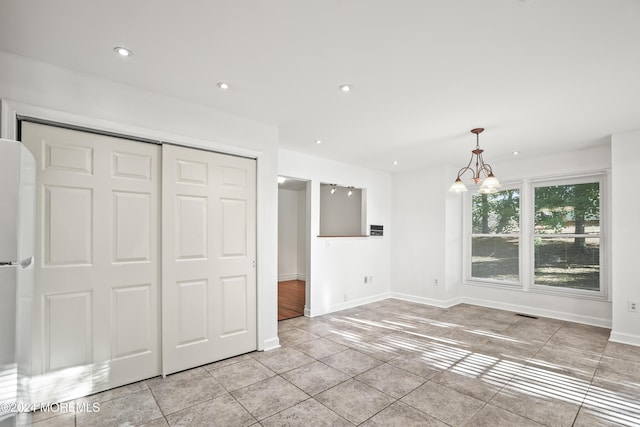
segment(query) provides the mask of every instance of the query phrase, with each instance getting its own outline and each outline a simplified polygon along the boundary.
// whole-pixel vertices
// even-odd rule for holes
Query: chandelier
[[[501,186],[498,180],[493,174],[491,166],[484,162],[482,155],[483,151],[479,145],[479,134],[484,131],[484,128],[475,128],[470,131],[476,135],[476,146],[472,153],[471,159],[467,165],[459,170],[456,179],[449,189],[452,192],[466,192],[467,188],[461,179],[461,176],[468,172],[472,172],[472,179],[475,185],[482,181],[482,185],[478,191],[483,194],[496,193]]]

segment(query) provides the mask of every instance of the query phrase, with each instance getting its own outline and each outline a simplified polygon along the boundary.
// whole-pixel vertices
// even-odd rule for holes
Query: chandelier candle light
[[[498,180],[493,174],[491,166],[485,163],[482,156],[483,151],[479,145],[479,134],[484,131],[484,128],[475,128],[470,131],[476,135],[476,146],[472,153],[471,159],[467,165],[459,170],[456,180],[448,190],[452,192],[466,192],[467,188],[460,178],[469,170],[473,175],[472,179],[475,185],[482,181],[481,187],[478,191],[483,194],[496,193],[501,186]],[[475,166],[472,165],[475,158]],[[483,175],[485,177],[483,181]]]

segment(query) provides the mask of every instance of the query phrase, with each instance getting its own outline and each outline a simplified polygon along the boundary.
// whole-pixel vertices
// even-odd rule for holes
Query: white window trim
[[[532,180],[528,186],[529,190],[526,203],[528,215],[533,213],[535,188],[558,185],[568,185],[598,182],[600,194],[600,232],[597,236],[600,240],[599,256],[600,264],[600,276],[599,291],[594,291],[535,284],[533,268],[535,264],[533,242],[536,236],[534,232],[534,220],[533,215],[529,215],[527,229],[528,238],[526,256],[528,266],[531,270],[527,276],[528,287],[531,292],[546,294],[568,296],[580,298],[603,300],[608,297],[608,274],[607,241],[606,237],[608,229],[607,225],[608,209],[606,194],[606,173],[593,173],[584,175],[567,178],[540,179]],[[571,237],[574,235],[568,234],[560,237]],[[554,237],[551,233],[548,237]]]
[[[481,286],[542,294],[567,296],[580,299],[601,300],[610,300],[610,258],[608,237],[610,228],[609,192],[609,171],[596,171],[582,174],[528,179],[504,183],[502,189],[506,190],[518,188],[520,192],[520,222],[519,245],[519,283],[471,277],[471,243],[472,233],[470,217],[473,192],[469,191],[463,199],[463,285]],[[594,291],[539,285],[534,284],[534,252],[533,248],[534,236],[534,188],[538,186],[561,185],[568,185],[589,182],[600,182],[600,291]]]
[[[473,191],[470,191],[465,194],[463,205],[464,218],[463,225],[463,283],[518,290],[522,288],[523,248],[523,243],[522,222],[520,225],[518,233],[513,233],[493,234],[485,235],[481,233],[472,233],[472,225],[469,219],[471,214]],[[471,276],[472,271],[471,267],[472,249],[472,237],[483,237],[481,236],[498,237],[518,237],[519,244],[518,253],[519,260],[518,264],[519,274],[519,279],[517,282],[491,279],[485,278],[475,278]],[[522,221],[523,200],[522,195],[523,186],[521,181],[515,182],[503,183],[500,191],[516,189],[520,190],[520,212]]]

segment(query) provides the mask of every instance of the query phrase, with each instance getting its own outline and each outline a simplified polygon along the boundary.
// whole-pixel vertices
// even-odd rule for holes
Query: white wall
[[[277,329],[277,210],[278,128],[223,113],[205,106],[112,82],[95,78],[69,70],[6,53],[0,51],[0,97],[4,100],[2,112],[2,135],[9,138],[15,130],[12,114],[17,113],[135,136],[173,142],[189,146],[210,148],[217,151],[257,157],[258,161],[258,310],[258,345],[260,349],[278,346]]]
[[[640,291],[637,249],[640,241],[640,200],[636,195],[638,174],[637,155],[640,144],[640,131],[612,136],[612,175],[613,243],[612,254],[613,272],[612,276],[613,284],[613,319],[611,340],[632,344],[640,345],[640,312],[629,312],[627,307],[628,301],[635,301],[640,308]]]
[[[438,305],[444,304],[447,299],[446,293],[445,246],[446,241],[445,226],[445,205],[446,187],[444,167],[427,170],[418,170],[394,175],[392,181],[393,202],[392,217],[393,238],[392,243],[392,283],[391,290],[399,297],[415,299],[420,301]],[[438,286],[434,286],[434,279],[438,279]]]
[[[298,227],[297,234],[297,264],[296,269],[298,280],[306,280],[307,243],[308,239],[307,232],[307,208],[306,201],[307,203],[306,190],[297,191],[298,205],[297,211],[298,213],[297,223]]]
[[[283,189],[278,189],[278,281],[296,280],[298,273],[298,222],[299,216],[298,209],[299,205],[298,198],[299,191]]]
[[[279,174],[311,181],[308,187],[309,194],[310,224],[308,235],[310,242],[310,263],[307,272],[307,301],[306,314],[314,316],[387,297],[389,293],[391,274],[391,179],[388,173],[359,167],[309,156],[281,149],[279,153]],[[320,190],[320,182],[367,189],[367,229],[370,224],[385,225],[384,237],[363,237],[319,238]],[[371,276],[374,280],[365,284],[364,276]]]
[[[392,243],[392,292],[394,296],[443,306],[464,302],[605,326],[609,326],[611,321],[611,303],[607,301],[571,298],[493,287],[462,284],[462,195],[446,191],[454,178],[457,170],[449,165],[436,168],[400,173],[393,176],[393,221],[394,237]],[[609,144],[578,151],[560,152],[554,155],[534,158],[525,156],[501,161],[490,160],[498,178],[504,182],[521,179],[607,170],[612,166]],[[437,277],[438,285],[433,283]]]

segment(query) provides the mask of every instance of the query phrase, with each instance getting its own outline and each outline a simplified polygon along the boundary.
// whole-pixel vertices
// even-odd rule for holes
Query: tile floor
[[[442,309],[390,299],[312,319],[302,317],[279,322],[281,348],[273,351],[251,353],[162,378],[158,377],[84,398],[82,402],[100,402],[100,411],[96,413],[34,413],[34,426],[176,425],[237,426],[464,426],[587,426],[640,425],[640,348],[607,342],[610,330],[544,318],[531,319],[509,312],[467,305]]]

